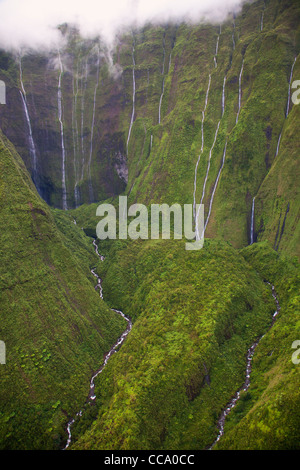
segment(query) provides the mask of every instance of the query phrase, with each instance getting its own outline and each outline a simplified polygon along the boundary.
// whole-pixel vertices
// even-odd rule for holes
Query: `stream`
[[[125,339],[128,335],[132,328],[132,322],[121,310],[111,309],[115,312],[124,318],[127,322],[127,328],[118,339],[105,356],[104,361],[101,366],[93,375],[90,381],[90,386],[87,401],[86,399],[86,404],[93,402],[96,398],[95,391],[95,386],[94,381],[97,376],[103,371],[109,360],[112,355],[116,352],[118,347],[123,343]],[[71,428],[75,421],[77,417],[81,417],[83,413],[83,410],[79,410],[81,411],[77,412],[75,418],[70,419],[67,425],[67,429],[68,437],[66,445],[63,450],[65,450],[71,445],[72,437]],[[95,267],[90,271],[97,280],[97,283],[94,290],[99,290],[99,294],[101,299],[103,299],[103,294],[102,281],[100,277],[95,273]],[[99,253],[97,245],[95,240],[93,240],[93,244],[97,255],[103,262],[105,258]]]
[[[244,384],[242,386],[235,394],[233,397],[223,410],[220,415],[218,420],[217,425],[219,432],[217,437],[213,444],[207,450],[211,450],[217,443],[224,434],[224,427],[226,418],[230,412],[235,406],[240,398],[242,392],[246,392],[250,385],[250,378],[252,367],[252,361],[255,350],[261,340],[265,335],[265,333],[253,343],[247,352],[246,361],[246,371]],[[274,324],[277,316],[281,308],[273,285],[267,281],[264,282],[271,286],[272,291],[272,295],[275,301],[276,305],[276,310],[272,317],[272,322],[268,330],[270,330]]]

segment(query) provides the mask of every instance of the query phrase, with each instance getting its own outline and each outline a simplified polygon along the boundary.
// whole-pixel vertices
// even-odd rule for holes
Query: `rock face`
[[[296,158],[299,146],[295,123],[299,116],[299,107],[292,105],[290,87],[299,70],[297,38],[299,9],[296,1],[276,0],[266,3],[260,1],[245,5],[241,15],[229,17],[222,25],[201,24],[192,26],[184,24],[145,27],[119,37],[112,52],[98,39],[84,40],[75,29],[65,26],[61,28],[64,46],[47,54],[26,51],[21,59],[0,52],[0,76],[7,84],[7,105],[0,108],[0,124],[6,136],[13,142],[31,173],[41,195],[51,205],[62,208],[73,208],[85,203],[102,200],[126,192],[132,201],[148,204],[154,202],[205,203],[206,236],[225,239],[238,248],[250,244],[252,235],[256,241],[267,239],[280,250],[284,249],[294,254],[299,254],[293,231],[299,215],[297,206],[291,203],[298,191],[295,175]],[[30,146],[30,131],[20,91],[24,87],[37,159],[37,174],[35,178]],[[276,240],[276,232],[281,233],[285,210],[290,202],[289,209],[279,246]],[[252,218],[252,201],[255,196],[255,213]],[[224,148],[227,141],[226,157],[223,163]]]

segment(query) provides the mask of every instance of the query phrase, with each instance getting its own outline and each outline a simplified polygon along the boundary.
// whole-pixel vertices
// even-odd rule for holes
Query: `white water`
[[[94,195],[91,176],[91,165],[93,149],[94,128],[95,120],[96,100],[97,92],[99,84],[100,62],[100,48],[98,48],[98,53],[97,74],[96,83],[95,85],[93,101],[93,111],[91,127],[90,145],[90,149],[88,165],[89,188],[89,196],[90,202],[94,202]]]
[[[125,339],[128,335],[132,328],[132,323],[130,319],[126,316],[119,310],[111,309],[121,316],[127,321],[127,328],[118,339],[116,342],[106,355],[104,361],[102,365],[96,373],[91,377],[88,398],[86,403],[88,404],[96,399],[95,390],[95,386],[94,382],[96,377],[101,374],[108,362],[111,356],[116,352],[118,347],[123,343]],[[83,410],[81,410],[75,414],[77,415],[69,421],[67,425],[67,429],[68,437],[66,445],[63,450],[65,450],[71,445],[72,437],[71,428],[75,421],[76,417],[81,417],[83,414]],[[103,299],[102,281],[99,276],[95,273],[95,268],[90,271],[97,280],[97,285],[96,283],[95,289],[99,291],[100,298]],[[102,261],[105,259],[99,252],[95,239],[93,243],[96,253]]]
[[[297,59],[297,57],[296,56],[292,65],[289,81],[288,94],[287,104],[285,116],[287,119],[290,109],[290,99],[291,89],[291,85],[293,74],[294,67]],[[282,131],[281,131],[278,139],[275,156],[276,158],[279,152],[280,143],[282,135]]]
[[[39,193],[38,181],[37,160],[37,156],[36,149],[33,137],[30,117],[28,109],[26,93],[23,81],[23,76],[21,56],[19,60],[20,78],[20,82],[21,88],[20,93],[23,105],[25,115],[28,128],[29,150],[30,150],[31,162],[33,179]]]
[[[255,350],[259,343],[265,335],[264,333],[259,339],[255,341],[247,351],[246,362],[246,368],[245,379],[244,383],[240,389],[236,393],[230,401],[222,412],[218,420],[218,426],[219,432],[217,437],[213,444],[209,448],[210,451],[216,444],[224,434],[225,419],[229,415],[230,411],[234,408],[241,396],[241,392],[245,392],[249,389],[250,385],[250,379],[252,368],[252,361]],[[269,331],[275,323],[277,316],[281,308],[276,294],[274,286],[267,282],[271,286],[272,290],[272,295],[275,301],[276,305],[276,310],[272,317],[272,321],[271,325],[268,330]]]
[[[159,106],[159,115],[158,122],[160,125],[161,121],[161,109],[162,101],[164,93],[164,88],[165,78],[163,78],[162,88],[162,92],[160,97]]]
[[[219,34],[217,38],[216,46],[215,50],[214,63],[216,69],[217,67],[217,57],[219,44],[220,34]]]
[[[203,154],[204,144],[204,122],[206,109],[207,107],[210,88],[211,82],[211,75],[210,73],[209,78],[208,85],[206,93],[204,108],[202,112],[201,133],[201,137],[202,139],[201,144],[201,148],[200,153],[197,160],[195,168],[194,183],[193,205],[193,210],[194,218],[196,226],[196,234],[198,229],[197,225],[196,212],[196,197],[197,181],[197,177],[198,167],[200,160],[202,152]]]
[[[130,139],[132,127],[133,125],[135,113],[135,97],[136,91],[135,72],[135,67],[136,65],[134,55],[135,51],[134,42],[133,40],[132,55],[133,67],[132,72],[133,86],[132,105],[132,112],[129,130],[128,132],[127,143],[127,155],[128,153],[128,147]]]
[[[88,57],[86,57],[85,69],[84,80],[84,85],[83,82],[83,78],[82,76],[81,87],[81,94],[82,92],[81,101],[81,151],[82,155],[81,170],[81,181],[83,180],[84,172],[85,153],[84,144],[84,122],[85,100],[85,95],[87,86],[88,72]]]
[[[235,50],[235,20],[234,18],[233,25],[232,39],[233,45],[233,50]]]
[[[243,59],[241,68],[239,76],[239,91],[238,106],[238,110],[236,118],[236,125],[238,122],[241,106],[241,102],[242,88],[242,76],[244,65],[244,59]]]
[[[159,125],[161,122],[161,109],[162,101],[164,93],[165,77],[164,78],[165,60],[165,36],[163,39],[163,60],[162,71],[161,73],[163,77],[162,88],[162,92],[160,98],[159,104],[158,121]]]
[[[74,165],[74,193],[75,205],[77,208],[79,204],[78,177],[78,163],[79,137],[78,133],[77,110],[77,103],[79,90],[78,77],[78,63],[77,65],[77,70],[76,74],[73,70],[73,91],[72,114],[72,129],[73,143]],[[77,83],[75,87],[75,82]],[[76,76],[76,80],[75,79]]]
[[[277,145],[276,150],[275,156],[276,158],[279,152],[280,143],[282,134],[282,131],[279,136]]]
[[[61,86],[63,70],[63,67],[61,59],[60,53],[58,50],[58,55],[60,70],[58,84],[58,117],[60,124],[61,137],[62,157],[62,202],[63,210],[67,210],[67,202],[66,181],[65,167],[66,157],[64,141],[64,131],[62,111],[62,90]]]
[[[254,242],[254,223],[255,205],[255,198],[254,196],[252,202],[251,217],[251,221],[250,238],[250,244],[253,244]]]
[[[201,203],[202,205],[205,194],[206,185],[210,168],[210,164],[213,150],[215,145],[219,129],[220,124],[220,120],[219,119],[215,133],[214,140],[211,149],[210,149],[208,162],[206,174],[204,182],[203,187],[202,195],[200,205]]]
[[[291,84],[293,73],[293,72],[297,57],[295,57],[291,70],[289,82],[288,93],[288,98],[286,112],[286,117],[287,119],[290,109],[290,100],[291,88]]]
[[[222,116],[223,118],[225,107],[225,91],[226,79],[227,79],[225,75],[223,82],[222,97]]]
[[[264,16],[264,12],[263,10],[261,17],[260,30],[263,31],[263,22]]]
[[[202,238],[203,238],[206,228],[208,224],[211,213],[212,206],[214,197],[218,184],[219,180],[225,161],[227,146],[227,139],[224,148],[222,160],[220,169],[219,170],[214,186],[210,201],[208,214],[206,220],[204,227],[204,230]]]

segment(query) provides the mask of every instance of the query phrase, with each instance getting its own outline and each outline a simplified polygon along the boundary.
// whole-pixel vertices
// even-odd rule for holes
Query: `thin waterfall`
[[[253,197],[252,201],[251,218],[250,238],[250,244],[251,246],[254,242],[254,224],[255,206],[255,197]]]
[[[132,112],[129,130],[128,132],[127,143],[127,155],[128,153],[128,149],[131,133],[132,128],[134,120],[135,112],[135,97],[136,91],[135,72],[135,66],[136,66],[134,54],[135,54],[135,45],[134,40],[133,38],[132,55],[133,68],[132,71],[133,86],[132,105]]]
[[[88,165],[89,188],[89,196],[90,202],[94,202],[94,195],[91,176],[91,164],[93,149],[94,126],[95,122],[96,100],[98,85],[99,87],[100,62],[100,49],[98,45],[98,50],[97,71],[97,75],[95,87],[94,91],[93,104],[93,111],[91,127],[90,145],[90,149]]]
[[[260,30],[263,31],[263,27],[264,13],[264,9],[262,12],[260,26]]]
[[[282,134],[282,132],[281,132],[278,139],[276,150],[275,156],[276,158],[279,152],[280,143]]]
[[[238,106],[238,110],[236,118],[236,125],[238,122],[241,106],[241,102],[242,88],[242,77],[244,65],[244,57],[242,63],[242,64],[239,76],[239,91]]]
[[[161,73],[163,77],[162,88],[162,92],[160,97],[159,106],[159,111],[158,122],[160,125],[161,121],[161,109],[162,101],[164,93],[165,78],[164,76],[165,52],[165,36],[164,34],[163,41],[163,60],[162,71]]]
[[[227,139],[224,148],[222,160],[220,169],[219,170],[214,186],[212,194],[210,201],[208,214],[206,220],[204,227],[204,231],[205,233],[206,228],[208,224],[211,213],[212,206],[214,197],[218,184],[219,180],[225,161],[227,146]],[[203,234],[204,237],[204,233]]]
[[[292,65],[289,81],[288,94],[287,104],[285,116],[287,119],[290,109],[290,103],[291,85],[294,67],[297,59],[297,57],[296,56]],[[282,129],[281,131],[278,140],[275,155],[276,158],[278,154],[279,153],[280,143],[282,135]]]
[[[291,88],[291,84],[293,73],[294,68],[297,58],[298,57],[295,57],[291,70],[289,82],[288,93],[288,98],[286,112],[286,117],[287,119],[290,109],[290,100]]]
[[[20,94],[24,110],[25,115],[28,128],[29,149],[31,158],[32,178],[34,182],[39,193],[40,193],[38,182],[37,160],[37,156],[36,149],[33,137],[30,117],[28,109],[26,92],[23,81],[23,76],[21,56],[19,60],[20,82],[21,87]]]
[[[85,95],[87,86],[88,70],[88,57],[86,57],[85,69],[84,80],[84,85],[83,82],[83,78],[82,76],[81,85],[81,94],[82,92],[81,99],[81,152],[82,156],[81,171],[81,180],[83,180],[84,172],[85,151],[84,146],[84,121],[85,101]]]
[[[79,90],[78,77],[78,62],[77,64],[77,70],[76,75],[73,70],[73,91],[72,114],[72,130],[73,142],[74,164],[74,194],[75,204],[76,208],[79,204],[78,175],[78,164],[79,142],[78,128],[77,115],[77,103]],[[75,76],[77,77],[75,81]],[[76,86],[75,84],[76,81]]]
[[[62,101],[62,88],[61,88],[63,69],[63,65],[61,59],[60,52],[58,49],[59,68],[60,66],[58,85],[58,117],[60,125],[61,137],[62,159],[62,204],[63,210],[67,210],[67,202],[66,179],[65,166],[66,160],[66,155],[64,141],[64,128],[63,124]]]
[[[202,112],[201,133],[201,139],[202,137],[201,146],[201,150],[196,163],[195,169],[194,184],[193,205],[193,211],[195,223],[197,224],[196,215],[196,199],[197,179],[197,175],[198,167],[200,160],[202,152],[203,154],[204,144],[204,124],[205,114],[207,106],[209,93],[211,82],[211,74],[209,74],[209,78],[208,85],[206,93],[204,108]]]
[[[206,185],[210,168],[210,163],[212,155],[213,150],[215,145],[219,129],[220,123],[221,122],[219,119],[215,133],[214,140],[211,149],[210,149],[208,162],[206,174],[204,182],[203,187],[202,195],[200,204],[204,203],[203,202],[204,197],[205,193]]]
[[[215,51],[214,62],[215,68],[217,68],[217,57],[219,44],[220,34],[219,34],[217,38],[216,47]]]
[[[232,36],[233,50],[235,50],[235,17],[233,20],[233,29]]]
[[[226,78],[227,80],[226,74],[223,81],[222,96],[222,116],[223,118],[225,107],[225,92]]]

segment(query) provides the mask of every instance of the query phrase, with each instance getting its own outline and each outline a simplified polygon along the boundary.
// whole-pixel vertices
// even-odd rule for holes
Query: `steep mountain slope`
[[[222,410],[244,382],[247,350],[260,336],[265,335],[256,352],[250,390],[241,394],[241,399],[237,414],[230,423],[228,438],[218,444],[224,448],[298,448],[297,433],[300,403],[298,366],[291,362],[291,345],[299,335],[299,322],[296,312],[299,307],[299,266],[282,259],[267,245],[254,245],[241,254],[223,242],[207,241],[203,249],[196,253],[186,252],[182,243],[168,241],[131,242],[122,249],[113,247],[104,264],[102,274],[105,299],[121,306],[135,320],[133,330],[117,356],[113,358],[97,382],[96,389],[101,405],[98,418],[91,427],[74,445],[76,449],[205,449],[215,441],[217,420]],[[271,289],[263,279],[276,283],[281,308],[275,326],[270,329],[272,315],[276,308]],[[249,437],[249,421],[252,432]]]
[[[297,432],[300,417],[299,366],[291,361],[293,341],[299,340],[299,148],[298,130],[300,108],[291,101],[291,83],[300,76],[300,6],[297,0],[260,0],[245,3],[240,15],[231,15],[223,24],[174,24],[150,25],[119,35],[112,51],[99,38],[83,39],[75,27],[61,24],[62,48],[48,52],[26,51],[14,55],[0,50],[0,78],[7,84],[7,105],[0,107],[0,214],[1,236],[0,308],[1,312],[0,338],[7,345],[7,364],[0,367],[0,448],[62,448],[66,440],[66,422],[85,404],[91,375],[101,364],[104,355],[126,327],[126,323],[108,307],[119,308],[133,319],[133,328],[118,354],[114,355],[96,381],[96,402],[73,427],[71,449],[206,449],[216,441],[219,417],[245,379],[246,355],[252,345],[261,338],[254,354],[250,389],[244,392],[225,422],[225,432],[215,449],[299,449]],[[101,241],[98,249],[107,257],[100,264],[91,244],[98,220],[96,209],[100,200],[118,205],[118,194],[127,194],[131,203],[205,204],[205,245],[201,251],[187,252],[182,241],[151,240]],[[95,290],[90,268],[95,265],[103,281],[104,303]],[[276,307],[270,284],[274,285],[281,308],[273,326],[272,315]]]
[[[206,236],[228,240],[236,247],[246,246],[252,240],[269,240],[276,248],[299,256],[297,223],[299,219],[297,168],[296,162],[299,149],[296,133],[299,111],[290,99],[289,86],[299,72],[299,3],[294,0],[259,1],[245,4],[240,15],[231,17],[221,25],[175,25],[149,26],[119,36],[111,52],[100,39],[83,40],[75,29],[64,25],[61,29],[65,42],[60,51],[52,51],[48,56],[31,51],[18,60],[1,53],[1,73],[8,86],[8,105],[0,109],[1,126],[4,132],[16,146],[37,183],[40,193],[52,205],[71,208],[85,202],[98,201],[125,191],[131,202],[204,203],[207,222]],[[30,146],[24,101],[26,101],[35,147],[38,175],[34,175],[34,160]],[[252,209],[254,197],[254,229],[251,236]]]
[[[94,289],[94,281],[88,267],[97,262],[91,243],[80,229],[76,228],[72,220],[60,220],[67,237],[60,232],[48,207],[39,197],[23,163],[12,146],[1,134],[0,139],[0,187],[1,201],[0,214],[1,236],[0,308],[1,314],[0,339],[5,342],[7,356],[6,365],[1,365],[0,416],[0,445],[2,449],[57,448],[66,440],[65,426],[69,415],[74,415],[87,397],[89,380],[92,374],[101,364],[103,356],[125,328],[125,323],[120,317],[105,306]]]

